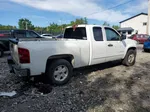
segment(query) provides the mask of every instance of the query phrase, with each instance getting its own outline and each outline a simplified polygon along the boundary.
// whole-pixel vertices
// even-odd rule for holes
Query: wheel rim
[[[54,71],[54,79],[57,81],[64,81],[67,77],[69,73],[69,72],[68,68],[64,65],[59,65],[61,66],[57,66]]]
[[[133,63],[135,58],[134,55],[135,54],[130,54],[128,58],[128,62],[131,63]]]

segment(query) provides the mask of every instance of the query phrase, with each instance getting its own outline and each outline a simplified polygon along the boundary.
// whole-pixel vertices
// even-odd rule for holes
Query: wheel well
[[[126,52],[124,56],[124,59],[129,50],[136,50],[136,47],[130,47]]]
[[[51,56],[47,59],[46,66],[46,70],[47,72],[47,67],[54,61],[59,59],[63,59],[67,60],[73,67],[74,61],[73,63],[74,58],[73,55],[67,54],[63,55],[59,55]]]
[[[131,50],[136,50],[136,47],[132,47],[128,49],[128,51]]]

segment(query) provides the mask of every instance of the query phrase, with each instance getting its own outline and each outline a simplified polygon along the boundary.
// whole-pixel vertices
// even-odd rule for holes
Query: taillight
[[[0,37],[6,36],[4,34],[0,34]]]
[[[10,36],[10,34],[0,34],[0,38],[9,38]]]
[[[23,64],[28,63],[30,63],[30,54],[28,49],[22,48],[18,48],[19,58],[19,62]]]

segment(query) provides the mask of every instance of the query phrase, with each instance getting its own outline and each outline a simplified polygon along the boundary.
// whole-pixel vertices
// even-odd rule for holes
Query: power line
[[[103,12],[109,10],[116,8],[129,3],[135,0],[130,0],[128,1],[127,1],[123,3],[117,5],[109,8],[100,12],[97,11],[90,14],[86,16],[86,17],[91,15]]]

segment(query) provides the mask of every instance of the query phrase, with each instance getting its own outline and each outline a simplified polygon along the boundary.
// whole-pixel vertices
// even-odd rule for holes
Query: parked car
[[[142,44],[146,41],[147,41],[147,40],[149,36],[145,34],[137,34],[133,35],[130,37],[129,38],[137,41],[137,43]]]
[[[150,36],[145,43],[144,41],[144,43],[143,48],[145,52],[146,52],[150,51]]]
[[[18,38],[16,39],[23,38],[21,39],[26,38],[36,38],[40,37],[38,34],[33,31],[27,30],[10,30],[12,31],[7,31],[9,32],[2,34],[1,32],[0,37],[0,57],[2,57],[4,53],[4,51],[9,51],[9,39],[14,38]]]
[[[45,73],[46,77],[46,79],[48,79],[50,83],[57,85],[62,85],[68,82],[72,75],[73,70],[74,68],[78,68],[86,66],[89,66],[106,62],[118,60],[122,60],[122,63],[127,66],[131,66],[134,65],[136,58],[136,42],[130,39],[123,39],[117,31],[112,28],[96,25],[79,25],[75,27],[67,27],[64,34],[64,37],[51,40],[41,38],[39,41],[35,40],[19,40],[13,39],[10,44],[11,56],[12,57],[8,58],[8,63],[10,67],[11,72],[16,73],[22,73],[19,75],[26,76],[33,76],[40,75],[44,73]]]
[[[62,34],[58,34],[60,35],[52,36],[52,38],[63,38],[64,35]]]
[[[51,34],[42,34],[41,37],[48,38],[52,38],[54,36]]]
[[[56,38],[63,38],[65,36],[62,34],[58,35],[57,34]]]

